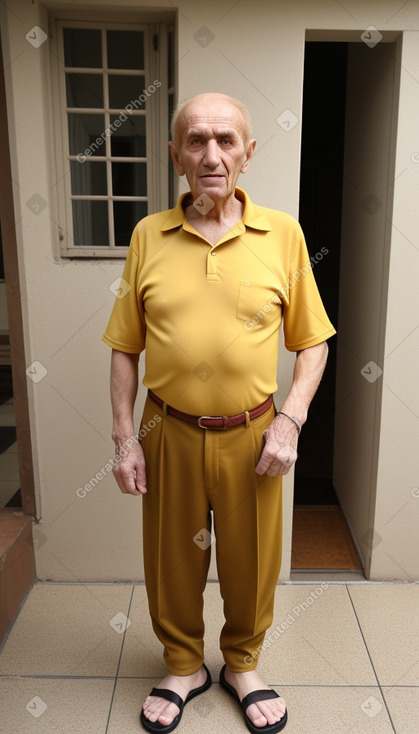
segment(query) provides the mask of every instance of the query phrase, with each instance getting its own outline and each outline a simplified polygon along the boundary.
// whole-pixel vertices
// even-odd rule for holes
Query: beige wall
[[[417,124],[419,105],[419,31],[404,33],[401,62],[402,67],[396,157],[396,182],[394,193],[392,243],[390,265],[381,415],[375,525],[378,541],[372,554],[371,573],[372,578],[400,578],[406,580],[419,579],[419,537],[417,532],[419,520],[419,390],[418,386],[419,346],[419,322],[418,262],[419,254],[417,196],[419,181],[419,145]]]
[[[106,463],[113,451],[110,435],[111,420],[108,384],[109,350],[99,341],[114,299],[108,287],[121,272],[121,261],[67,261],[60,259],[57,239],[54,171],[51,140],[54,122],[51,112],[48,41],[36,50],[24,38],[35,24],[47,29],[47,6],[16,0],[8,14],[2,4],[1,23],[4,47],[18,241],[22,286],[27,365],[37,360],[49,371],[40,382],[30,384],[30,404],[39,523],[36,528],[38,576],[43,579],[76,580],[142,579],[140,516],[140,499],[120,496],[110,473],[84,499],[75,495]],[[287,108],[300,119],[305,29],[337,29],[357,40],[367,25],[389,30],[419,29],[419,8],[391,1],[335,3],[264,0],[244,0],[231,7],[221,0],[203,4],[190,0],[178,0],[178,90],[180,99],[205,90],[217,90],[239,96],[252,110],[258,150],[248,174],[240,181],[256,201],[297,215],[301,124],[286,134],[275,120]],[[418,514],[419,500],[408,494],[419,478],[414,478],[418,425],[413,361],[417,320],[412,306],[416,291],[412,282],[417,253],[415,245],[416,207],[415,189],[419,168],[409,157],[418,148],[415,123],[418,112],[419,46],[413,32],[405,33],[396,171],[403,174],[396,180],[394,218],[399,229],[392,232],[389,308],[385,350],[388,355],[384,377],[376,516],[387,535],[374,552],[372,570],[377,579],[392,573],[419,578],[419,552],[417,535],[406,543],[405,524]],[[64,1],[54,4],[83,18],[83,7],[117,7],[120,19],[124,8],[141,13],[141,4],[135,1],[123,3]],[[289,576],[292,499],[292,476],[285,481],[286,493],[283,579]],[[280,379],[283,391],[291,379],[292,356],[281,355]],[[199,46],[193,35],[204,25],[215,35],[208,47]],[[37,192],[48,206],[35,216],[25,203]],[[386,526],[390,505],[400,513]],[[394,470],[389,457],[396,446],[398,466]],[[161,0],[147,0],[147,7],[162,7]],[[138,402],[138,417],[145,392],[141,389]],[[389,554],[395,559],[389,567]]]

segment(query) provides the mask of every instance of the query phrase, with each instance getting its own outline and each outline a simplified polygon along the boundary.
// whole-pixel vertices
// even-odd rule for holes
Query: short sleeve
[[[297,351],[314,346],[333,336],[336,332],[328,317],[322,302],[313,273],[313,267],[309,257],[303,233],[299,224],[296,223],[295,241],[290,261],[288,283],[288,297],[284,303],[283,323],[284,333],[284,340],[286,348],[291,351]]]
[[[145,346],[145,323],[143,307],[138,296],[139,290],[138,286],[139,272],[138,239],[137,227],[133,233],[122,276],[118,288],[111,316],[102,339],[106,344],[116,350],[129,353],[141,353]]]

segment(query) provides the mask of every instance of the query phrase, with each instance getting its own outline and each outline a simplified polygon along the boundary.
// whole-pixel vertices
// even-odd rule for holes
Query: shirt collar
[[[264,231],[271,231],[272,228],[263,208],[253,203],[246,192],[243,189],[236,187],[236,197],[242,201],[244,205],[242,220],[245,226],[254,229]],[[171,209],[167,218],[161,227],[161,231],[168,231],[181,226],[187,221],[184,208],[185,199],[191,196],[189,191],[180,196],[175,207]]]

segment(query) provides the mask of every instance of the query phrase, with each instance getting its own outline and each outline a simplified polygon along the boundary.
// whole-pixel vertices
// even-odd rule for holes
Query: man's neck
[[[210,210],[206,211],[208,198],[203,194],[196,198],[193,202],[186,205],[185,213],[188,220],[193,226],[198,231],[212,244],[215,244],[242,219],[244,205],[240,200],[233,195],[227,200],[214,201]],[[201,213],[200,208],[201,201],[203,205],[202,211],[207,213]]]
[[[243,215],[243,202],[233,194],[226,199],[213,199],[208,195],[204,193],[196,197],[192,194],[187,198],[185,211],[188,220],[195,225],[196,221],[203,218],[214,225],[229,224],[230,228],[239,222]]]

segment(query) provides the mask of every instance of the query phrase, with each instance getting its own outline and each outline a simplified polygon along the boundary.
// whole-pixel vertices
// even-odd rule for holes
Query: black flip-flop
[[[149,695],[162,698],[176,704],[180,710],[179,714],[174,718],[171,724],[167,725],[163,725],[159,721],[151,722],[144,714],[141,709],[140,718],[141,724],[148,732],[162,734],[168,734],[173,731],[177,727],[181,720],[184,706],[195,697],[209,689],[212,683],[211,674],[205,664],[203,666],[207,674],[206,682],[201,686],[190,691],[184,701],[177,693],[168,689],[153,688]]]
[[[280,696],[272,689],[259,690],[251,692],[240,701],[237,691],[225,680],[225,673],[226,665],[224,665],[220,672],[220,683],[233,697],[239,704],[242,710],[244,716],[244,720],[248,730],[254,734],[262,733],[263,734],[276,734],[284,728],[287,722],[288,716],[286,710],[280,721],[274,724],[263,727],[258,727],[254,725],[246,713],[248,706],[259,701],[272,699]]]

